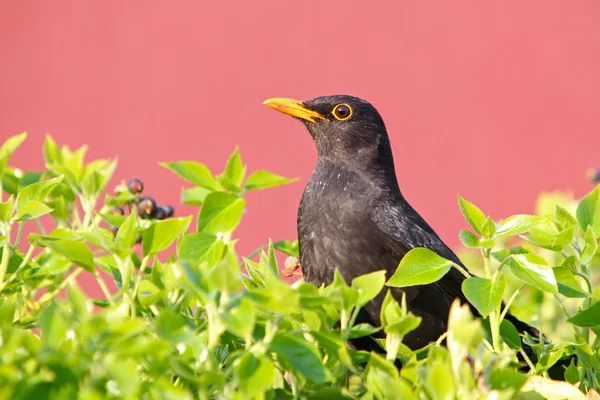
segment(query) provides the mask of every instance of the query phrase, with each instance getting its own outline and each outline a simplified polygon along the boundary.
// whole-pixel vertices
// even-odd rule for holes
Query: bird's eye
[[[351,107],[349,105],[345,104],[340,104],[335,106],[332,112],[333,116],[338,120],[343,121],[349,119],[352,115],[353,112]]]

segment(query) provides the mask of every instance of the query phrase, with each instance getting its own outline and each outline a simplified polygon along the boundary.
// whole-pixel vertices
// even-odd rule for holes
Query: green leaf
[[[43,203],[36,201],[28,201],[19,208],[15,216],[15,221],[22,221],[34,219],[38,218],[41,216],[51,213],[54,210]]]
[[[185,180],[197,186],[214,191],[220,190],[221,189],[219,185],[208,168],[204,164],[193,161],[176,161],[178,162],[162,163],[158,163],[162,166],[169,169]]]
[[[162,290],[152,283],[150,280],[145,279],[140,282],[138,290],[138,294],[137,298],[140,303],[143,307],[148,307],[166,298],[167,294],[166,290]]]
[[[596,238],[600,237],[600,184],[594,190],[580,200],[576,212],[576,216],[580,227],[585,231],[590,225]]]
[[[532,227],[538,224],[542,219],[541,217],[530,215],[521,214],[519,215],[514,215],[502,221],[497,228],[496,233],[499,236],[508,236],[519,235],[529,231]]]
[[[571,384],[574,384],[581,381],[581,377],[578,369],[575,363],[575,359],[573,358],[570,363],[567,369],[565,370],[564,377],[567,382]]]
[[[13,197],[12,196],[5,202],[0,202],[0,222],[7,222],[11,220],[13,215],[14,201]]]
[[[474,276],[468,278],[463,281],[462,289],[467,299],[480,313],[485,319],[491,312],[500,306],[506,283],[504,276],[500,275],[494,280],[487,279]]]
[[[486,217],[484,213],[476,206],[463,198],[458,194],[457,195],[461,212],[467,221],[470,225],[477,233],[481,234],[483,225],[486,221]]]
[[[80,241],[65,239],[60,239],[56,240],[52,238],[42,238],[40,243],[45,247],[49,248],[53,251],[90,272],[95,273],[95,266],[92,253],[88,246]]]
[[[596,302],[588,308],[578,313],[572,317],[566,320],[570,323],[577,326],[586,328],[591,327],[595,327],[600,325],[600,302]]]
[[[383,302],[380,314],[381,323],[386,334],[393,334],[402,337],[417,328],[420,324],[421,318],[415,316],[408,312],[406,302],[405,296],[403,297],[401,306],[396,301],[390,291],[388,291]]]
[[[427,376],[425,380],[425,386],[428,392],[432,394],[432,399],[454,399],[456,389],[451,369],[447,364],[436,360],[429,365]]]
[[[245,183],[245,190],[257,190],[264,189],[272,187],[279,186],[293,182],[298,179],[289,179],[282,176],[277,175],[265,170],[260,170],[252,173],[248,178]]]
[[[442,257],[430,250],[425,248],[416,248],[409,251],[402,259],[396,271],[387,283],[386,286],[401,287],[419,285],[423,285],[433,283],[440,279],[449,271],[454,263]]]
[[[591,226],[588,225],[587,229],[585,231],[585,237],[584,235],[585,242],[585,246],[581,254],[580,261],[582,265],[586,265],[591,262],[595,255],[598,248],[598,241],[596,238]]]
[[[135,211],[132,211],[122,224],[120,226],[114,239],[114,250],[120,258],[124,258],[132,252],[131,248],[135,243],[138,235],[137,228],[137,216]]]
[[[479,248],[480,246],[480,241],[478,237],[474,234],[471,232],[467,230],[461,230],[459,234],[459,237],[464,246],[468,248]]]
[[[557,284],[553,271],[549,266],[545,259],[538,255],[530,253],[532,254],[521,254],[512,256],[508,262],[508,264],[513,274],[523,281],[536,288],[542,291],[555,294],[558,293]]]
[[[565,382],[556,381],[537,375],[531,375],[527,381],[521,389],[522,392],[535,392],[540,394],[544,399],[553,400],[561,400],[565,399],[574,400],[586,400],[587,398],[578,388]]]
[[[47,164],[56,164],[61,165],[63,162],[62,154],[60,149],[56,143],[50,135],[46,135],[45,141],[43,147],[43,152],[45,160]]]
[[[558,292],[566,297],[573,298],[585,298],[590,297],[581,288],[574,275],[570,269],[564,266],[552,268],[557,282]]]
[[[4,170],[12,154],[23,142],[27,138],[27,133],[25,132],[11,137],[7,140],[4,143],[0,148],[0,179],[4,173]]]
[[[66,339],[67,331],[69,325],[64,315],[56,303],[51,303],[48,307],[41,311],[39,318],[39,322],[42,342],[47,346],[51,348],[58,349],[59,345]]]
[[[527,376],[515,370],[507,368],[494,368],[491,372],[488,379],[488,383],[492,389],[499,390],[505,389],[510,387],[518,390],[527,380]]]
[[[242,162],[238,147],[237,146],[227,162],[225,169],[224,174],[230,182],[239,187],[241,187],[245,177],[246,169]]]
[[[202,232],[198,233],[187,234],[182,237],[177,246],[177,253],[179,258],[187,260],[193,265],[198,265],[205,261],[209,267],[213,267],[215,265],[221,260],[225,246],[223,240],[214,235]]]
[[[155,222],[149,228],[144,231],[142,238],[142,243],[143,251],[145,256],[152,256],[163,250],[167,249],[176,239],[179,236],[186,232],[191,221],[192,217],[189,216],[184,218],[172,218]]]
[[[362,337],[366,336],[370,336],[377,332],[378,332],[383,328],[377,328],[365,323],[361,323],[361,324],[354,325],[351,329],[348,337],[349,339],[353,339]]]
[[[63,180],[63,175],[51,179],[42,181],[29,185],[22,190],[20,192],[17,197],[17,208],[19,209],[25,204],[30,201],[43,202],[53,189]]]
[[[359,276],[353,280],[351,286],[354,289],[358,290],[358,297],[357,304],[362,307],[380,293],[384,286],[386,271],[382,270]]]
[[[181,203],[196,206],[201,206],[205,199],[208,194],[212,193],[212,191],[201,187],[194,187],[192,188],[183,188],[181,195]]]
[[[557,203],[555,206],[555,219],[562,228],[563,229],[569,228],[573,226],[578,226],[577,218],[573,217],[571,213],[559,205]]]
[[[251,302],[245,299],[243,299],[238,306],[233,308],[230,312],[221,314],[223,321],[226,325],[229,332],[245,340],[250,339],[252,334],[253,334],[256,322],[256,312]]]
[[[292,367],[295,372],[300,374],[313,383],[324,383],[326,380],[326,372],[319,355],[317,348],[311,343],[297,336],[289,334],[275,336],[269,348],[276,353],[279,360]]]
[[[481,235],[486,239],[491,239],[494,237],[496,230],[496,226],[492,219],[489,217],[487,217],[484,222],[481,229]]]
[[[201,209],[198,217],[197,228],[198,232],[210,233],[215,235],[228,233],[234,230],[240,222],[245,205],[245,200],[234,195],[221,192],[214,192],[207,196]]]
[[[521,349],[522,345],[521,339],[519,333],[514,325],[510,321],[503,319],[500,325],[500,334],[502,338],[507,345],[513,349]]]

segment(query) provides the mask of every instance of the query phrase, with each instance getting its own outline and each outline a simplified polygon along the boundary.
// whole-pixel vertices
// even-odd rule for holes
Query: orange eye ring
[[[343,103],[344,104],[339,104],[335,106],[332,112],[332,114],[337,120],[342,121],[347,120],[353,115],[353,111],[351,107],[347,104]]]

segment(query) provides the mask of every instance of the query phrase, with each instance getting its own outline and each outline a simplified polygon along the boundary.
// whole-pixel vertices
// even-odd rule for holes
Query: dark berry
[[[143,191],[144,187],[143,182],[139,179],[135,178],[130,180],[127,184],[127,187],[129,191],[133,194],[139,194]]]
[[[588,179],[593,183],[600,183],[600,169],[598,168],[589,168],[586,174]]]
[[[116,206],[110,210],[110,215],[121,215],[121,216],[125,215],[124,209],[120,207]]]
[[[156,210],[155,219],[160,220],[161,220],[172,217],[174,213],[174,208],[170,205],[160,205],[162,206],[158,206]]]
[[[140,217],[147,219],[150,219],[154,217],[156,212],[156,203],[154,199],[149,196],[143,196],[138,203],[138,209]]]
[[[166,216],[166,218],[169,218],[173,217],[174,213],[174,207],[170,205],[166,204],[168,205],[164,205],[161,207],[165,210]]]

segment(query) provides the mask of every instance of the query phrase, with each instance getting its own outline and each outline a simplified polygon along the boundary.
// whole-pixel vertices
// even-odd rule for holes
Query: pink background
[[[217,173],[237,144],[250,171],[265,168],[302,181],[283,188],[248,194],[248,211],[236,235],[242,239],[238,247],[244,255],[268,239],[295,238],[296,207],[317,155],[310,138],[300,124],[261,105],[269,97],[313,98],[319,95],[345,93],[367,98],[381,111],[392,139],[400,183],[406,196],[450,245],[458,245],[458,230],[465,226],[456,203],[457,191],[497,219],[513,213],[532,211],[537,193],[544,189],[573,189],[578,196],[591,189],[583,174],[587,168],[600,162],[600,1],[387,1],[383,2],[347,1],[296,2],[278,1],[3,1],[0,21],[0,139],[27,130],[31,136],[12,162],[24,168],[42,168],[41,144],[47,131],[61,144],[89,146],[89,159],[119,156],[118,178],[140,177],[146,183],[147,191],[161,202],[178,204],[182,182],[156,162],[189,159],[204,162]],[[194,208],[177,206],[176,215],[190,214]]]

